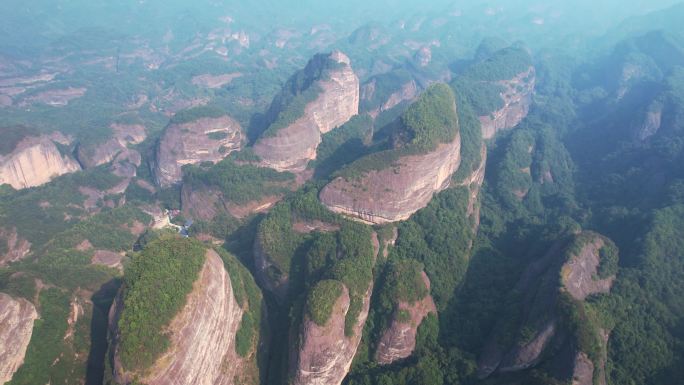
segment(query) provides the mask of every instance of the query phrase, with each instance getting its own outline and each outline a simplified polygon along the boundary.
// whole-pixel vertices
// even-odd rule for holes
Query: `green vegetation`
[[[317,282],[309,292],[307,299],[307,307],[308,313],[311,318],[317,325],[322,326],[326,325],[331,316],[334,305],[343,292],[343,286],[341,282],[334,280],[322,280]]]
[[[71,382],[69,373],[64,372],[64,363],[60,363],[56,360],[63,354],[63,339],[67,329],[67,320],[69,313],[69,295],[56,288],[45,289],[41,292],[39,308],[40,318],[35,321],[30,342],[24,359],[24,364],[17,370],[9,384],[14,385],[28,385],[48,383],[61,379],[60,383]]]
[[[598,268],[598,274],[599,278],[607,278],[613,276],[617,273],[618,269],[618,262],[619,260],[617,247],[611,242],[603,245],[599,250],[599,254],[600,262]]]
[[[3,139],[0,145],[0,155],[5,155],[11,153],[16,147],[19,142],[23,139],[28,136],[35,136],[41,134],[37,129],[20,125],[15,126],[4,126],[0,127],[0,135]]]
[[[531,56],[524,48],[518,47],[508,47],[495,52],[487,58],[470,66],[463,74],[463,76],[474,80],[485,81],[494,81],[510,79],[521,73],[526,71],[532,64]]]
[[[209,166],[184,166],[184,182],[193,188],[216,187],[221,191],[225,200],[237,203],[244,203],[257,200],[270,195],[279,195],[289,191],[288,187],[294,178],[293,174],[286,172],[281,173],[269,168],[262,168],[250,164],[240,165],[229,159],[225,159],[217,163]]]
[[[236,345],[235,350],[242,357],[247,357],[254,347],[255,333],[259,328],[250,312],[245,312],[242,317],[239,328],[236,333],[235,340]]]
[[[398,92],[402,86],[413,80],[411,73],[404,69],[399,69],[387,73],[374,76],[371,81],[373,85],[373,92],[370,99],[362,99],[360,106],[360,111],[370,111],[374,109],[379,108],[385,103],[394,92]]]
[[[341,167],[353,161],[366,154],[368,150],[364,144],[371,136],[373,129],[373,122],[368,114],[353,116],[347,123],[327,133],[322,136],[322,141],[317,149],[316,159],[308,163],[308,167],[315,168],[315,177],[325,177]]]
[[[356,178],[372,170],[380,170],[390,167],[403,156],[421,154],[434,150],[438,144],[451,142],[459,131],[458,119],[454,94],[447,85],[439,83],[431,86],[413,103],[401,117],[401,128],[396,131],[392,139],[393,149],[376,152],[361,158],[339,171],[337,175],[347,178]]]
[[[211,132],[207,134],[207,137],[212,140],[216,140],[216,141],[225,139],[228,135],[228,133],[224,132]]]
[[[195,107],[177,112],[173,117],[170,122],[170,124],[185,124],[190,123],[203,118],[218,118],[226,115],[226,112],[220,108],[212,105],[203,106]]]
[[[204,262],[205,247],[197,241],[185,238],[170,238],[155,240],[147,244],[141,253],[134,255],[124,277],[123,308],[118,324],[121,333],[120,350],[121,363],[129,370],[147,369],[168,347],[169,343],[168,335],[162,333],[163,329],[182,308]],[[156,298],[155,302],[149,299]]]
[[[387,296],[389,300],[395,303],[402,302],[413,303],[423,299],[428,293],[428,291],[422,277],[423,265],[416,260],[410,259],[397,260],[399,261],[390,260],[387,265],[387,269],[383,289],[383,295]]]

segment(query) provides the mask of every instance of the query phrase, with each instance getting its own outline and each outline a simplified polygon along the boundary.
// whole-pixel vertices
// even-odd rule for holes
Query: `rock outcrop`
[[[291,385],[340,385],[348,373],[362,337],[362,332],[369,310],[372,287],[371,284],[364,296],[361,312],[353,328],[353,334],[349,336],[345,335],[345,320],[350,304],[350,295],[344,284],[342,294],[334,304],[330,318],[325,325],[319,326],[305,313],[298,334],[299,345],[297,351],[293,352],[290,365],[291,369]]]
[[[484,139],[489,139],[495,136],[497,132],[515,127],[527,116],[532,100],[536,80],[534,67],[530,66],[527,70],[518,74],[511,79],[494,82],[504,88],[500,95],[504,103],[504,106],[488,115],[479,117],[482,130],[482,135]]]
[[[123,306],[120,296],[117,298],[110,314],[110,330],[113,336],[113,356],[114,380],[120,384],[129,384],[134,377],[139,377],[139,381],[148,385],[166,385],[170,384],[201,385],[213,384],[222,385],[235,384],[235,379],[244,367],[244,360],[238,356],[235,350],[235,336],[242,320],[243,310],[235,299],[230,277],[219,255],[214,250],[208,250],[205,262],[184,307],[173,319],[168,326],[170,345],[167,351],[144,373],[132,373],[124,370],[118,357],[118,332],[117,327],[118,317]]]
[[[179,183],[182,178],[181,166],[188,164],[197,164],[203,162],[216,162],[226,157],[232,152],[241,149],[242,135],[240,124],[226,115],[218,117],[204,117],[188,122],[176,123],[172,122],[166,129],[157,147],[155,163],[153,169],[156,181],[161,187],[167,187]]]
[[[33,329],[34,322],[38,316],[34,305],[24,299],[16,299],[4,293],[0,293],[0,385],[9,382],[16,371],[23,363],[25,354],[31,338]]]
[[[571,373],[566,373],[565,377],[577,376],[580,385],[588,378],[593,378],[593,373],[597,368],[603,376],[603,367],[596,368],[596,362],[587,361],[587,352],[580,351],[579,342],[574,340],[573,333],[565,328],[568,307],[572,306],[572,300],[580,303],[589,295],[608,292],[615,277],[599,278],[600,250],[611,241],[593,232],[583,232],[570,241],[562,241],[555,244],[546,255],[534,263],[526,270],[515,288],[515,292],[522,293],[522,307],[521,322],[513,339],[504,344],[500,343],[499,330],[504,334],[506,320],[503,319],[486,344],[478,361],[478,375],[483,378],[495,373],[515,372],[536,366],[544,360],[559,362],[556,366],[563,368],[575,368]],[[603,330],[588,330],[605,349],[607,339],[602,336]],[[546,353],[553,350],[562,352],[551,358]],[[586,323],[577,327],[595,327]]]
[[[430,94],[425,98],[421,97],[417,103],[432,103],[432,98],[439,98],[433,94],[440,93],[441,97],[449,99],[451,105],[448,111],[433,111],[429,113],[417,112],[427,119],[433,114],[446,115],[439,118],[448,120],[453,127],[446,128],[455,133],[447,143],[438,142],[432,150],[411,152],[398,148],[379,155],[385,158],[376,162],[384,165],[365,170],[351,176],[342,176],[335,179],[323,188],[320,194],[320,201],[332,211],[353,217],[369,223],[378,224],[404,220],[428,204],[434,194],[448,187],[453,173],[458,169],[461,160],[460,151],[461,142],[455,103],[451,91],[448,87],[440,85],[440,89],[430,88],[425,92]],[[379,156],[371,153],[370,157]]]
[[[0,184],[8,184],[17,189],[38,186],[48,182],[55,177],[80,170],[80,165],[68,155],[61,153],[55,143],[50,137],[44,135],[39,137],[27,137],[22,140],[10,154],[0,155]]]
[[[121,153],[134,152],[130,150],[126,146],[141,143],[146,137],[145,127],[141,125],[137,124],[126,125],[122,124],[112,124],[110,127],[113,133],[113,137],[102,143],[93,144],[79,145],[76,152],[79,161],[83,167],[88,168],[111,162],[120,156]],[[123,157],[126,159],[132,156],[127,154]]]
[[[15,228],[8,229],[4,228],[0,228],[0,242],[5,243],[6,247],[0,247],[0,250],[5,253],[0,255],[0,266],[3,266],[21,259],[27,255],[30,251],[31,243],[19,236]]]
[[[280,171],[301,172],[305,170],[308,162],[316,158],[316,150],[321,141],[321,135],[347,122],[350,118],[358,113],[359,99],[359,81],[352,68],[348,57],[339,51],[335,51],[328,55],[317,55],[307,65],[305,69],[292,78],[305,79],[306,89],[284,89],[282,93],[274,102],[269,113],[275,123],[285,110],[287,114],[294,114],[292,103],[283,103],[285,93],[299,94],[305,92],[312,92],[317,89],[317,96],[303,107],[303,113],[285,126],[278,129],[269,128],[255,144],[254,151],[261,159],[261,165]],[[295,82],[287,87],[302,87]]]
[[[422,299],[414,303],[400,302],[397,308],[397,313],[393,317],[389,327],[383,334],[376,350],[375,357],[376,361],[382,365],[390,364],[396,361],[409,357],[415,348],[418,328],[423,320],[428,314],[437,312],[435,304],[431,296],[428,294]],[[426,274],[422,271],[422,277],[429,294],[430,286],[430,282]],[[405,312],[409,315],[407,319],[401,319],[398,312]]]

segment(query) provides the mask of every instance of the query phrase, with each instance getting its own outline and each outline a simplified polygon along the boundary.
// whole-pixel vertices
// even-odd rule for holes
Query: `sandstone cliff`
[[[15,228],[8,229],[4,228],[0,228],[0,242],[5,243],[6,247],[0,247],[0,250],[4,250],[4,254],[0,254],[0,266],[2,266],[21,259],[30,253],[31,243],[19,236]]]
[[[438,141],[426,151],[412,151],[413,143],[380,153],[373,154],[354,163],[350,167],[352,175],[338,177],[323,188],[320,194],[320,201],[332,211],[354,217],[363,221],[376,224],[405,220],[418,210],[426,206],[434,194],[448,187],[453,173],[457,170],[460,164],[460,150],[461,142],[455,103],[452,92],[447,86],[440,85],[429,88],[409,109],[402,120],[409,116],[411,121],[420,120],[422,124],[436,117],[442,127],[427,127],[428,130],[444,131],[440,133],[421,134],[433,138],[442,135],[449,140]],[[356,172],[356,165],[365,163],[374,165]],[[397,136],[417,134],[406,134],[400,131]]]
[[[305,313],[298,334],[299,347],[291,357],[291,385],[340,385],[348,372],[361,340],[363,328],[368,315],[372,285],[370,285],[364,297],[361,312],[353,328],[353,335],[349,336],[345,335],[345,317],[349,309],[350,303],[349,291],[344,285],[342,293],[335,303],[329,320],[325,325],[319,326]]]
[[[409,357],[415,348],[417,332],[418,328],[423,320],[428,314],[437,312],[435,304],[431,296],[428,294],[422,299],[413,303],[402,301],[398,304],[397,312],[393,317],[389,327],[383,334],[378,345],[375,355],[376,361],[382,365],[390,364],[396,361]],[[426,274],[422,271],[422,277],[426,288],[429,294],[430,286],[430,282]],[[401,319],[398,312],[405,312],[409,315],[407,319]]]
[[[497,81],[496,84],[501,86],[503,90],[500,95],[504,102],[504,106],[488,115],[479,117],[482,129],[482,135],[484,139],[489,139],[495,136],[497,132],[515,127],[527,116],[532,100],[536,80],[534,67],[530,66],[527,70],[518,74],[513,78],[506,80]]]
[[[153,169],[156,181],[161,187],[167,187],[179,183],[182,177],[181,167],[186,164],[196,164],[207,161],[216,162],[227,156],[233,151],[241,149],[242,135],[240,124],[226,115],[218,117],[203,117],[187,122],[176,123],[172,121],[166,129],[158,145]]]
[[[0,385],[10,381],[17,369],[22,365],[27,348],[31,338],[34,322],[38,316],[34,305],[24,299],[15,299],[5,293],[0,293]]]
[[[604,376],[603,362],[586,362],[588,352],[583,352],[579,341],[574,340],[572,330],[567,330],[567,311],[574,306],[579,306],[589,295],[608,292],[615,277],[599,278],[600,257],[602,248],[612,243],[600,235],[590,232],[582,232],[569,242],[563,241],[556,243],[545,256],[534,263],[526,270],[515,288],[516,292],[522,293],[522,322],[518,327],[514,338],[506,343],[500,343],[504,339],[497,333],[504,332],[504,324],[509,321],[504,320],[494,332],[486,344],[478,361],[478,375],[483,378],[495,373],[515,372],[536,366],[545,360],[560,361],[559,368],[574,368],[572,372],[559,376],[577,376],[579,383],[586,383],[580,379],[593,378],[594,370],[599,370],[598,377]],[[582,319],[577,327],[586,327],[589,334],[605,349],[608,336],[602,336],[603,330]],[[565,351],[565,354],[558,353],[552,357],[547,356],[553,351]]]
[[[295,75],[286,88],[301,87],[295,79],[301,79],[306,85],[306,89],[284,89],[274,102],[269,113],[274,123],[283,118],[283,114],[296,114],[294,104],[303,102],[295,97],[289,102],[284,102],[286,94],[291,93],[302,98],[301,94],[315,94],[315,98],[303,107],[303,113],[283,127],[276,129],[271,126],[255,144],[254,151],[261,159],[261,165],[281,171],[301,172],[305,170],[308,162],[316,157],[316,150],[321,141],[321,135],[343,124],[358,113],[359,99],[359,81],[352,68],[348,57],[339,51],[335,51],[326,56],[318,55],[311,60],[304,70]]]
[[[10,154],[0,155],[0,184],[9,184],[16,189],[38,186],[48,182],[55,177],[80,170],[79,164],[69,156],[61,153],[54,142],[47,136],[27,137],[22,140]]]
[[[214,250],[208,250],[205,262],[184,307],[173,319],[168,326],[170,338],[170,347],[145,373],[132,373],[125,370],[118,359],[117,334],[118,317],[123,305],[118,296],[110,314],[110,329],[113,335],[113,365],[115,382],[128,385],[134,377],[139,377],[141,382],[148,385],[167,385],[171,384],[202,385],[216,384],[221,385],[236,384],[235,380],[247,366],[244,360],[236,354],[235,336],[242,320],[243,310],[235,299],[231,279],[219,255]]]

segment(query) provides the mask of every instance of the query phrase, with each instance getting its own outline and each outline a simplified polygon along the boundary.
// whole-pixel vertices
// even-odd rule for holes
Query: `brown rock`
[[[329,58],[340,64],[340,68],[330,69],[328,78],[316,80],[314,86],[320,87],[321,91],[315,99],[305,107],[304,114],[291,124],[278,130],[273,136],[262,136],[254,146],[254,151],[261,159],[261,165],[281,171],[301,172],[305,170],[307,163],[316,157],[316,150],[321,141],[321,135],[347,122],[350,118],[358,113],[359,99],[359,81],[350,64],[349,58],[339,51],[329,54]],[[314,70],[309,64],[306,69]]]
[[[409,313],[409,320],[400,320],[397,313],[394,315],[389,327],[383,334],[378,345],[375,355],[376,361],[383,366],[408,357],[412,354],[416,344],[416,337],[418,328],[423,320],[428,314],[437,312],[435,304],[431,296],[427,294],[423,299],[412,304],[407,302],[400,302],[398,307],[399,311],[404,311]],[[426,274],[422,272],[423,280],[429,293],[430,287],[430,282]]]
[[[203,162],[216,162],[227,156],[233,151],[240,149],[242,138],[241,127],[236,121],[226,115],[218,118],[201,118],[192,122],[177,124],[172,123],[166,129],[158,145],[154,170],[155,177],[158,184],[164,188],[181,182],[181,166],[188,164],[197,164]]]
[[[30,251],[31,243],[19,236],[15,228],[11,228],[10,230],[4,228],[0,228],[0,242],[6,242],[6,252],[2,255],[0,255],[0,266],[4,266],[12,262],[18,261],[26,256]]]
[[[9,382],[16,371],[23,363],[25,354],[31,338],[33,329],[34,322],[38,316],[34,305],[24,299],[15,299],[4,293],[0,293],[0,383],[4,383]]]
[[[114,353],[114,380],[120,384],[127,384],[136,376],[140,376],[140,382],[150,385],[169,385],[173,384],[196,385],[228,385],[237,384],[236,379],[245,366],[244,361],[235,351],[235,335],[240,325],[243,310],[235,300],[230,278],[221,259],[215,251],[208,249],[205,263],[183,309],[174,318],[169,325],[170,347],[145,373],[132,373],[125,370],[118,359],[116,342],[118,332],[116,325],[122,304],[118,296],[110,314],[110,329],[113,335]]]
[[[460,133],[452,142],[439,144],[436,149],[426,154],[405,156],[400,158],[389,168],[370,171],[358,180],[339,177],[323,188],[320,194],[320,201],[332,211],[354,217],[369,223],[378,224],[404,220],[428,204],[434,194],[448,187],[453,173],[457,170],[460,163]]]

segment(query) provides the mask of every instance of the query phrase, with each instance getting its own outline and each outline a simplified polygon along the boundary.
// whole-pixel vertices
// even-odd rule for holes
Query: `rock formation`
[[[527,70],[516,75],[512,79],[497,81],[496,84],[504,88],[501,94],[504,104],[504,106],[488,115],[479,117],[482,130],[482,135],[484,139],[489,139],[495,136],[498,131],[512,128],[519,124],[527,115],[531,104],[536,80],[534,67],[530,66]]]
[[[38,316],[34,305],[24,299],[15,299],[4,293],[0,293],[0,385],[10,381],[17,369],[22,365],[27,348],[31,339],[34,322]]]
[[[438,92],[450,95],[450,111],[433,111],[425,115],[437,114],[451,116],[450,123],[453,127],[447,128],[456,134],[447,142],[438,142],[435,147],[426,152],[418,151],[414,153],[404,152],[400,147],[379,155],[387,159],[382,166],[371,168],[349,177],[338,177],[323,188],[320,194],[320,201],[332,211],[354,217],[368,223],[379,224],[407,219],[415,212],[428,204],[433,195],[449,186],[451,176],[460,166],[460,135],[453,96],[448,87],[440,85]],[[435,96],[429,96],[422,102],[430,104]],[[378,156],[372,153],[369,157]]]
[[[157,147],[154,171],[156,182],[164,188],[179,183],[182,177],[181,167],[186,164],[197,164],[203,162],[216,162],[227,156],[233,151],[241,149],[242,135],[240,124],[226,115],[218,117],[203,117],[188,122],[176,123],[172,121],[166,129]]]
[[[378,345],[375,355],[376,361],[382,365],[390,364],[396,361],[409,357],[415,348],[417,332],[418,328],[423,320],[428,314],[437,312],[435,304],[431,296],[428,294],[422,299],[414,303],[402,302],[398,304],[397,314],[393,316],[389,327],[383,334]],[[430,287],[430,282],[426,274],[422,271],[422,278],[429,293]],[[403,320],[399,317],[398,312],[408,312],[408,319]]]
[[[6,248],[0,248],[0,250],[4,250],[4,254],[0,254],[0,266],[2,266],[21,259],[27,255],[30,251],[31,243],[19,236],[15,228],[8,229],[4,228],[0,228],[0,242],[6,243]]]
[[[583,232],[569,242],[563,241],[556,243],[545,256],[535,262],[526,270],[515,288],[515,292],[522,293],[522,322],[518,327],[516,336],[504,344],[499,343],[498,331],[506,329],[500,324],[486,344],[478,361],[478,373],[481,378],[487,377],[493,373],[515,372],[536,366],[544,360],[560,361],[559,368],[574,368],[574,372],[564,374],[580,378],[578,384],[584,384],[582,378],[593,378],[596,362],[587,365],[587,352],[580,351],[571,331],[565,329],[563,306],[558,305],[563,301],[576,301],[580,303],[589,295],[608,292],[615,277],[599,278],[598,271],[600,261],[600,250],[611,241],[595,233]],[[565,351],[567,354],[557,353],[553,358],[544,355],[553,346],[556,351]],[[607,341],[605,337],[596,335],[604,349]],[[587,333],[598,334],[605,333],[599,329]],[[604,376],[603,367],[599,367],[599,375]],[[562,296],[568,296],[570,300],[564,300]],[[581,327],[593,327],[584,323]]]
[[[340,385],[347,374],[350,368],[360,342],[364,325],[368,315],[372,285],[368,289],[364,297],[361,312],[353,328],[353,335],[345,336],[345,318],[350,305],[350,297],[347,289],[343,284],[343,291],[333,307],[331,315],[327,323],[322,326],[317,325],[306,313],[299,328],[298,337],[299,345],[297,351],[291,355],[291,385]]]
[[[127,149],[127,145],[137,144],[143,141],[146,137],[145,127],[138,124],[127,125],[121,124],[112,124],[110,127],[113,133],[111,138],[102,143],[93,144],[79,145],[77,149],[77,156],[79,161],[83,167],[88,168],[111,162],[122,153],[129,151],[134,152]]]
[[[120,384],[129,384],[134,377],[139,377],[141,382],[148,385],[162,385],[175,384],[198,385],[214,384],[221,385],[236,384],[235,379],[246,365],[243,359],[238,356],[235,350],[235,336],[242,320],[243,310],[235,299],[230,277],[219,255],[214,250],[208,250],[205,262],[184,307],[173,319],[168,326],[171,347],[144,373],[132,373],[124,369],[118,357],[118,331],[117,327],[118,317],[123,306],[120,296],[116,300],[110,313],[110,328],[113,338],[113,364],[115,381]]]
[[[0,184],[8,184],[17,189],[38,186],[48,182],[57,176],[77,171],[81,169],[78,163],[68,155],[61,153],[54,142],[46,135],[38,137],[27,137],[22,140],[10,154],[0,155]]]
[[[328,55],[316,55],[293,79],[304,78],[308,88],[294,90],[286,89],[275,99],[269,112],[274,122],[282,118],[282,113],[297,114],[291,110],[296,109],[291,103],[283,102],[287,93],[298,94],[318,90],[314,100],[307,103],[303,108],[303,113],[283,127],[276,129],[270,127],[255,144],[254,151],[261,159],[261,165],[280,171],[300,172],[305,170],[308,162],[316,157],[316,150],[321,141],[321,135],[343,124],[358,113],[359,99],[359,81],[350,64],[349,58],[339,51],[335,51]],[[285,88],[301,86],[291,79],[294,83]]]

